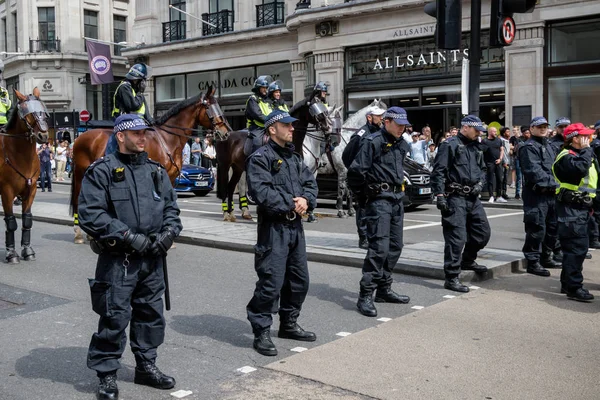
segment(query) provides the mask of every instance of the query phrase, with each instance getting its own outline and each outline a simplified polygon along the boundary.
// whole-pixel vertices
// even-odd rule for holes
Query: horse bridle
[[[224,114],[217,103],[209,103],[203,95],[201,102],[205,109],[212,126],[212,131],[215,132],[218,139],[223,141],[228,139],[228,133],[224,134],[217,127],[221,124],[225,126],[228,130],[228,132],[233,131],[224,117]],[[181,127],[168,124],[164,124],[160,126],[166,132],[172,135],[183,137],[189,135],[177,133],[163,128],[164,127],[192,132],[200,133],[205,131],[199,129],[193,128]]]

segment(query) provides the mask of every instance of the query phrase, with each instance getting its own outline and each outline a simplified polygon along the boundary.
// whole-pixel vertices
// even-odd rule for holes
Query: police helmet
[[[148,77],[148,68],[145,64],[141,63],[140,63],[133,65],[125,76],[126,79],[134,80],[143,79],[147,79]]]
[[[268,88],[270,83],[272,82],[272,78],[269,76],[259,76],[255,81],[252,90],[254,93],[258,93],[260,88],[262,87],[266,87]]]
[[[273,82],[268,86],[268,95],[270,98],[275,91],[279,91],[282,92],[283,90],[283,85],[282,81],[278,80]]]
[[[321,81],[317,83],[314,88],[314,91],[321,91],[328,92],[328,87],[326,83],[322,81]]]

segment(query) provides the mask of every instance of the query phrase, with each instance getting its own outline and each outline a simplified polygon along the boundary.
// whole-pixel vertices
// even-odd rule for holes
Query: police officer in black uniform
[[[484,184],[486,172],[483,156],[478,139],[480,132],[487,131],[477,116],[467,115],[461,122],[462,127],[460,133],[442,142],[435,159],[431,177],[432,187],[437,200],[437,208],[441,211],[443,234],[445,242],[444,253],[445,288],[459,292],[468,292],[469,288],[460,282],[459,277],[461,270],[472,270],[478,273],[485,273],[488,268],[476,262],[477,253],[487,245],[491,235],[490,227],[479,196]]]
[[[600,167],[589,142],[594,130],[587,129],[581,122],[567,126],[564,131],[565,143],[564,149],[557,156],[553,166],[554,177],[559,184],[556,204],[558,219],[558,232],[564,256],[562,264],[563,268],[561,274],[561,292],[566,294],[568,298],[584,302],[593,300],[594,296],[583,287],[583,279],[582,270],[589,244],[588,229],[588,222],[593,207],[598,209],[596,192],[598,187],[598,175]]]
[[[557,242],[557,224],[555,204],[555,193],[558,185],[555,180],[552,171],[552,165],[556,156],[555,152],[548,139],[548,123],[545,117],[534,117],[530,124],[531,137],[520,146],[518,155],[523,177],[523,202],[525,233],[525,240],[523,248],[523,252],[527,262],[527,272],[539,276],[550,276],[550,272],[545,268],[560,268],[561,264],[553,260],[553,250]]]
[[[367,123],[352,135],[342,154],[342,160],[346,168],[349,168],[358,153],[363,140],[367,137],[381,129],[382,116],[385,112],[385,110],[379,107],[375,106],[370,108],[366,115]],[[358,246],[363,249],[368,249],[368,242],[366,233],[365,212],[364,205],[358,200],[355,205],[356,211],[356,216],[355,214],[358,236],[359,234],[359,241]]]
[[[572,123],[567,117],[559,117],[555,122],[555,134],[549,140],[549,142],[554,151],[555,155],[559,154],[564,144],[564,139],[563,132],[566,127]]]
[[[97,161],[88,168],[84,177],[79,198],[79,221],[81,228],[93,238],[92,249],[99,255],[94,279],[90,279],[93,310],[100,315],[98,330],[92,337],[88,353],[87,366],[97,372],[100,382],[97,392],[98,399],[118,399],[116,372],[121,366],[120,359],[127,342],[125,330],[129,323],[131,348],[136,360],[134,383],[167,390],[175,386],[174,378],[164,375],[155,364],[158,346],[163,343],[165,328],[162,295],[165,290],[165,280],[163,268],[167,252],[182,229],[175,193],[165,170],[159,163],[149,160],[145,150],[147,124],[141,117],[133,114],[124,114],[117,118],[114,130],[119,144],[119,151]]]
[[[376,289],[375,302],[408,303],[411,298],[394,292],[391,287],[393,281],[392,272],[401,254],[403,246],[403,221],[404,173],[403,166],[405,157],[410,151],[409,145],[403,140],[402,135],[408,122],[406,111],[399,107],[391,107],[383,115],[383,126],[380,131],[370,135],[364,140],[356,157],[348,170],[348,182],[351,189],[365,198],[365,220],[367,228],[368,250],[363,264],[360,291],[357,307],[361,314],[371,317],[377,316],[377,311],[373,302],[373,293]]]
[[[277,350],[270,337],[270,328],[272,324],[272,314],[279,312],[280,322],[278,337],[303,341],[316,341],[316,335],[312,332],[305,331],[296,323],[309,287],[309,276],[307,264],[306,245],[301,216],[310,207],[316,207],[318,189],[315,178],[303,162],[291,143],[293,131],[292,122],[297,121],[286,112],[276,109],[268,117],[265,123],[266,130],[270,138],[268,144],[258,149],[247,161],[247,172],[248,192],[257,204],[258,224],[258,236],[255,248],[255,267],[258,277],[253,297],[247,305],[247,314],[255,337],[253,346],[259,354],[270,356],[277,356]]]

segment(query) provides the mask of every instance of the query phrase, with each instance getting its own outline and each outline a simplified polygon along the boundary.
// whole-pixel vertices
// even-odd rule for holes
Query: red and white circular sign
[[[90,119],[90,113],[86,110],[81,110],[79,114],[80,121],[85,122],[89,121]]]
[[[516,34],[516,25],[514,19],[511,17],[506,17],[502,19],[501,32],[501,37],[504,44],[509,45],[514,41]]]

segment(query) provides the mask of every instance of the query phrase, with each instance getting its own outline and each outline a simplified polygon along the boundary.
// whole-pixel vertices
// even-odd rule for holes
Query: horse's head
[[[216,88],[211,85],[206,93],[201,96],[201,102],[205,108],[204,118],[209,120],[211,128],[215,132],[217,140],[228,140],[229,134],[232,130],[220,107],[215,95]]]
[[[24,123],[26,125],[28,134],[32,136],[39,144],[48,142],[48,124],[49,114],[45,105],[40,99],[40,90],[36,87],[35,87],[32,95],[26,96],[15,89],[15,94],[18,100],[17,108],[18,116]]]
[[[327,107],[317,98],[315,98],[308,107],[309,117],[310,115],[309,121],[325,134],[331,131],[331,121],[329,117],[329,111]]]

